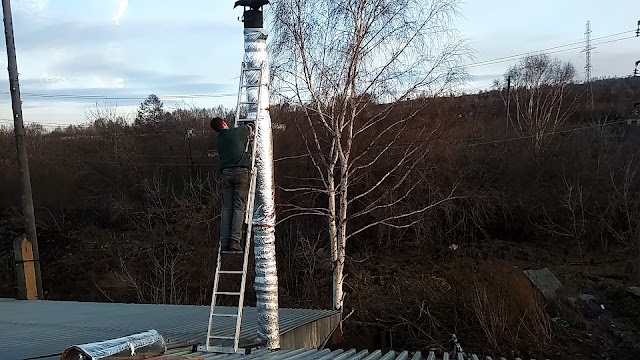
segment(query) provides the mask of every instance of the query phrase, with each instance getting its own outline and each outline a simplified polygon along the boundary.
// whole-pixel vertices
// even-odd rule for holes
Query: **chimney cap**
[[[250,8],[254,10],[258,10],[259,9],[265,5],[269,4],[269,0],[239,0],[235,2],[234,8],[238,6],[250,7]]]

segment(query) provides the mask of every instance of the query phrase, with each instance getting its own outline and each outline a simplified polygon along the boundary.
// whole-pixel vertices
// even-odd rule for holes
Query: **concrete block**
[[[631,287],[627,289],[627,292],[640,298],[640,287]]]
[[[541,293],[545,298],[550,299],[555,299],[556,295],[556,291],[564,285],[560,282],[557,278],[547,267],[539,270],[528,270],[522,271],[529,279],[533,284]]]

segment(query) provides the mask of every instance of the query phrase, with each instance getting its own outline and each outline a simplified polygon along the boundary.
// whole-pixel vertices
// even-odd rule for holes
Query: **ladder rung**
[[[247,355],[251,353],[251,349],[247,349],[241,348],[235,349],[234,347],[230,347],[210,346],[209,347],[203,346],[198,346],[197,349],[200,352],[210,352],[215,353],[232,354],[236,354]]]
[[[231,340],[235,340],[235,337],[223,336],[214,336],[213,335],[209,336],[210,339],[214,339]]]
[[[244,254],[244,251],[228,251],[226,250],[221,252],[224,254],[236,254],[240,255]]]
[[[247,71],[260,71],[263,69],[261,68],[245,68],[242,70]]]
[[[240,87],[247,88],[257,88],[261,86],[262,85],[257,84],[259,85],[243,85]]]
[[[223,314],[213,313],[210,315],[218,317],[238,317],[238,315],[236,314]]]
[[[224,270],[220,270],[219,273],[222,274],[242,274],[245,272],[241,271],[234,271]]]
[[[241,102],[238,104],[243,105],[258,105],[258,102]]]
[[[220,295],[233,296],[240,296],[241,294],[241,292],[216,292],[216,295]]]
[[[241,122],[244,123],[246,122],[253,123],[257,121],[254,119],[238,119],[238,122]]]

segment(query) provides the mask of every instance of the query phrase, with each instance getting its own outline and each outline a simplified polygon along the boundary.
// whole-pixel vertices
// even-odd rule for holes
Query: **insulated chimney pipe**
[[[273,161],[273,152],[271,119],[269,112],[269,67],[266,46],[267,33],[263,27],[263,13],[260,8],[250,8],[246,8],[243,15],[244,27],[244,39],[245,47],[244,62],[247,69],[261,69],[261,71],[248,71],[245,75],[246,85],[260,85],[260,95],[259,112],[257,106],[249,105],[247,118],[255,118],[260,114],[256,121],[256,159],[255,163],[257,174],[255,201],[252,226],[253,230],[255,265],[256,272],[254,286],[256,291],[258,320],[257,336],[260,341],[265,341],[268,348],[272,350],[279,349],[278,285],[275,242],[275,203]],[[257,103],[259,91],[257,87],[247,87],[247,103]]]

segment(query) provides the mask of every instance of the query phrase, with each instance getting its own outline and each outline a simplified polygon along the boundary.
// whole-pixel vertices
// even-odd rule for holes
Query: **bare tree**
[[[118,111],[117,105],[106,102],[102,103],[96,103],[95,107],[85,110],[85,117],[92,126],[96,133],[98,135],[107,140],[111,143],[113,153],[117,159],[121,151],[120,144],[120,140],[125,133],[128,126],[128,120],[126,115],[120,114]]]
[[[318,215],[327,219],[333,271],[333,308],[342,310],[344,299],[343,286],[347,239],[377,226],[410,227],[421,213],[452,197],[451,193],[436,195],[424,200],[412,198],[419,169],[424,160],[431,142],[441,127],[423,117],[428,98],[449,90],[465,76],[459,62],[469,51],[452,26],[452,21],[458,14],[459,0],[281,0],[273,8],[272,34],[275,38],[270,49],[273,60],[274,87],[299,116],[298,126],[307,152],[296,159],[304,158],[315,169],[316,177],[295,179],[299,186],[283,189],[284,191],[326,199],[326,207],[303,207],[290,204],[285,206],[283,221],[293,216]],[[366,224],[356,229],[348,229],[347,224],[354,219]],[[410,199],[420,206],[406,207]]]
[[[541,149],[545,140],[557,130],[576,110],[577,95],[571,97],[568,86],[573,83],[576,72],[574,66],[570,63],[563,63],[557,59],[553,59],[545,54],[537,54],[525,57],[520,63],[510,68],[505,75],[505,83],[510,77],[511,83],[510,90],[505,101],[510,104],[508,114],[509,122],[521,137],[531,138],[533,146],[536,151]],[[511,113],[515,111],[515,116]]]

